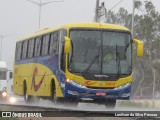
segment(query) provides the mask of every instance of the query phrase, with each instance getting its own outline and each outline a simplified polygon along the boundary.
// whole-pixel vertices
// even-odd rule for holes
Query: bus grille
[[[116,87],[98,87],[86,86],[87,88],[94,89],[114,89]]]

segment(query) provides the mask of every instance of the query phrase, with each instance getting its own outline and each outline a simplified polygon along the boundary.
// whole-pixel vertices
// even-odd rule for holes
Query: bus
[[[24,96],[24,100],[28,102],[32,101],[34,97],[41,98],[46,98],[50,99],[55,102],[61,101],[68,103],[73,103],[74,105],[78,105],[78,102],[91,102],[96,103],[103,104],[107,107],[114,106],[116,105],[116,100],[121,99],[128,100],[131,94],[132,76],[132,43],[135,43],[137,46],[137,56],[143,56],[143,44],[140,40],[132,39],[131,32],[127,28],[120,26],[112,24],[102,23],[77,23],[75,24],[67,24],[61,27],[57,28],[47,28],[34,33],[27,37],[17,41],[16,45],[15,58],[14,70],[13,85],[14,93],[20,95]]]

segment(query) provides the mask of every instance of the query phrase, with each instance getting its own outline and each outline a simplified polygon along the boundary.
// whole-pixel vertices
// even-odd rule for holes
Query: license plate
[[[96,96],[106,96],[106,93],[102,92],[98,92],[97,91]]]

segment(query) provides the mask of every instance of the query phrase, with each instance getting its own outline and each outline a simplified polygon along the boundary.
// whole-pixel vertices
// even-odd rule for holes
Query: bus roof
[[[55,28],[45,28],[38,31],[22,39],[21,39],[17,41],[22,41],[24,40],[33,38],[37,36],[44,35],[44,34],[52,32],[63,28],[63,29],[78,28],[101,28],[105,29],[120,30],[129,31],[129,29],[125,27],[113,24],[103,23],[89,22],[91,23],[81,23],[67,24],[61,27]]]
[[[72,24],[68,24],[64,26],[68,28],[73,28],[71,27],[75,28],[73,27],[87,28],[100,28],[109,29],[118,30],[122,30],[129,31],[129,29],[125,27],[113,24],[104,23],[100,23],[93,22],[89,23],[84,23]]]

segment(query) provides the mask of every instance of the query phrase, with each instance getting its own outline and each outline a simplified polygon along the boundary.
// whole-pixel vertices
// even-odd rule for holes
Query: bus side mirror
[[[13,73],[11,71],[9,74],[9,78],[12,79],[13,75]]]
[[[69,54],[71,45],[71,41],[69,37],[65,36],[65,45],[64,52],[67,54]]]
[[[133,44],[134,42],[137,46],[137,56],[139,57],[143,56],[143,42],[139,40],[135,39],[133,39]]]

